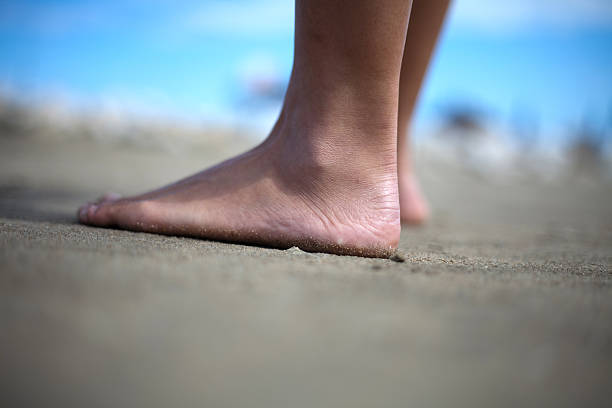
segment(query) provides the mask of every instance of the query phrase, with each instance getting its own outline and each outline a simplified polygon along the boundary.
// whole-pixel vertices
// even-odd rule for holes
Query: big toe
[[[113,224],[114,201],[107,201],[106,202],[96,203],[88,203],[80,207],[78,213],[78,217],[80,222],[85,224],[97,226],[108,226]]]
[[[79,221],[86,224],[107,225],[110,221],[110,211],[111,207],[109,205],[121,200],[122,196],[113,192],[109,192],[99,197],[96,201],[87,203],[79,207],[77,214]]]

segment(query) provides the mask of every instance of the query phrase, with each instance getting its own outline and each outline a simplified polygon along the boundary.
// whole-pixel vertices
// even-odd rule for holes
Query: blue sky
[[[0,0],[0,87],[22,95],[57,96],[85,106],[110,105],[123,109],[213,120],[231,118],[244,114],[237,107],[247,79],[258,75],[287,78],[291,67],[293,26],[293,3],[286,0],[245,1],[241,0],[211,1],[127,0],[86,1],[66,0],[10,1]],[[421,100],[417,122],[428,123],[442,107],[452,103],[470,103],[485,108],[501,121],[520,115],[532,117],[544,133],[555,134],[586,119],[602,126],[612,121],[612,0],[516,0],[512,2],[493,2],[489,0],[456,0],[454,4]]]

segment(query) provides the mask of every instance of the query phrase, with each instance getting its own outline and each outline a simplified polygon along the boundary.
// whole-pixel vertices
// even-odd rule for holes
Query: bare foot
[[[400,230],[398,193],[394,154],[383,154],[370,166],[370,152],[362,153],[348,144],[335,149],[331,146],[318,148],[309,142],[308,132],[332,133],[346,130],[346,126],[337,129],[296,126],[283,115],[268,140],[253,150],[163,188],[137,196],[125,198],[106,196],[94,203],[86,204],[79,209],[78,216],[81,223],[102,227],[114,227],[136,231],[185,236],[286,248],[297,246],[304,250],[378,257],[386,257],[393,253],[398,243]]]
[[[209,239],[256,244],[285,248],[297,246],[305,250],[369,256],[387,257],[396,250],[401,230],[396,159],[400,68],[411,2],[389,1],[379,4],[364,0],[351,2],[351,8],[338,1],[318,0],[296,2],[294,65],[280,118],[266,141],[249,152],[168,186],[143,195],[121,199],[113,197],[83,207],[78,211],[81,222],[92,225],[175,235],[185,235]]]
[[[399,174],[399,189],[400,205],[401,221],[403,224],[414,225],[420,225],[427,221],[429,214],[429,208],[416,177],[412,171],[405,171]]]
[[[400,140],[400,144],[398,148],[398,167],[399,195],[401,219],[402,223],[408,225],[420,225],[427,221],[430,211],[426,200],[414,171],[412,157],[412,152],[410,148],[406,146],[407,140],[404,133],[401,133]]]

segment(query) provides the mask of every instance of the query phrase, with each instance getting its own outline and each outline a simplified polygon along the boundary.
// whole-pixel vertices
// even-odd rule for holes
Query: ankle
[[[294,85],[298,80],[292,80],[286,96],[281,114],[268,139],[280,141],[284,145],[291,157],[297,153],[306,158],[315,165],[327,166],[341,163],[346,166],[357,165],[361,162],[366,164],[370,161],[389,164],[395,169],[397,145],[397,99],[394,92],[377,93],[372,90],[365,90],[346,84],[312,94],[312,89],[302,91],[303,87]],[[310,88],[321,89],[317,85]]]
[[[346,119],[346,113],[336,120],[317,119],[312,115],[301,115],[300,108],[290,109],[285,108],[264,146],[278,168],[294,173],[316,175],[323,180],[328,177],[377,182],[391,178],[396,182],[397,177],[395,129],[392,120],[383,125],[376,126],[356,124]],[[356,143],[355,139],[364,140]]]

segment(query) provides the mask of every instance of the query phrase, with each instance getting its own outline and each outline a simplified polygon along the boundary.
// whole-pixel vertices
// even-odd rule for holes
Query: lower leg
[[[428,217],[428,209],[414,173],[408,133],[418,96],[449,5],[450,0],[414,0],[410,17],[401,69],[399,109],[398,116],[398,169],[401,215],[403,222],[414,224],[422,223]]]
[[[399,75],[410,4],[403,0],[368,1],[306,0],[296,2],[296,27],[294,68],[280,117],[266,141],[249,152],[166,187],[141,195],[121,199],[107,197],[96,203],[83,206],[78,213],[81,222],[98,226],[112,226],[133,230],[284,247],[298,246],[306,250],[376,256],[387,256],[397,247],[400,232],[396,152]]]

